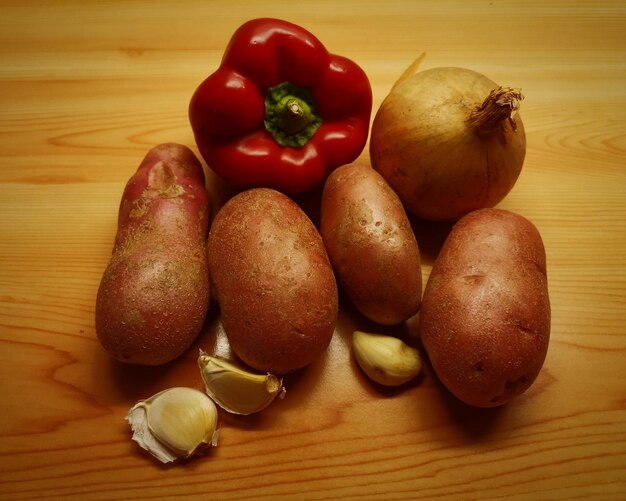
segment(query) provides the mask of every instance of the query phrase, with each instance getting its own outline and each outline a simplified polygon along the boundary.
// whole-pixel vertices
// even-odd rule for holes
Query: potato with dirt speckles
[[[285,374],[307,366],[324,353],[333,336],[338,310],[338,295],[335,277],[320,235],[311,221],[297,204],[284,194],[265,188],[255,188],[237,194],[226,203],[216,215],[211,228],[208,241],[209,268],[221,314],[221,321],[233,352],[246,364],[257,370]]]
[[[504,404],[527,390],[540,372],[548,349],[551,315],[546,272],[546,256],[541,236],[535,226],[523,217],[508,211],[496,209],[481,209],[464,216],[453,228],[437,257],[424,292],[420,316],[420,336],[436,374],[444,385],[462,401],[477,407],[493,407]]]
[[[174,360],[190,346],[201,330],[209,307],[210,291],[206,245],[209,211],[208,198],[203,170],[195,155],[186,146],[170,143],[156,146],[150,150],[126,186],[119,209],[118,228],[112,256],[101,280],[96,303],[96,328],[99,341],[114,358],[122,362],[146,365],[159,365]]]
[[[321,210],[321,233],[330,258],[343,289],[357,309],[370,320],[385,325],[399,324],[416,314],[420,306],[422,291],[422,280],[419,248],[406,213],[399,198],[381,175],[368,165],[350,164],[337,168],[328,178],[324,187]]]

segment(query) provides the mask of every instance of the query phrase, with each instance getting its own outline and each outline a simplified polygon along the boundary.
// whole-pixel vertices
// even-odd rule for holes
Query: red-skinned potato
[[[321,238],[314,225],[296,203],[283,194],[271,189],[257,188],[236,194],[217,213],[211,228],[208,241],[209,267],[221,315],[221,321],[233,352],[244,362],[257,370],[285,374],[307,366],[325,351],[333,335],[338,309],[338,294],[334,274]]]
[[[336,169],[328,178],[323,190],[320,230],[330,258],[343,289],[357,309],[370,320],[385,325],[399,324],[419,311],[422,291],[422,280],[419,248],[405,211],[400,200],[381,175],[367,165],[349,164]]]
[[[208,199],[202,167],[191,150],[179,144],[161,144],[151,149],[127,184],[119,208],[118,229],[111,259],[103,275],[98,292],[96,306],[96,331],[102,346],[116,359],[122,362],[147,365],[163,364],[180,356],[191,344],[202,328],[209,306],[210,292],[206,246],[209,211]]]
[[[550,306],[547,283],[545,250],[540,234],[530,221],[512,212],[496,209],[482,209],[470,213],[459,220],[447,238],[435,262],[424,292],[420,316],[420,336],[436,374],[444,385],[462,401],[477,407],[492,407],[504,404],[528,389],[539,373],[547,353],[550,330]]]

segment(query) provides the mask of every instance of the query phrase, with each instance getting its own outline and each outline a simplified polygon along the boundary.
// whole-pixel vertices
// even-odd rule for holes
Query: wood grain
[[[0,208],[0,499],[134,499],[138,498],[251,499],[626,499],[626,122],[626,7],[623,2],[505,1],[320,1],[312,5],[282,2],[109,1],[91,2],[3,1],[0,22]],[[285,18],[309,28],[333,51],[358,61],[371,79],[376,110],[397,77],[424,50],[423,67],[457,65],[479,70],[502,84],[523,88],[522,110],[529,146],[523,172],[513,192],[499,205],[529,217],[542,232],[548,255],[548,273],[553,315],[551,344],[543,371],[528,393],[505,407],[487,411],[464,407],[443,389],[427,365],[423,377],[401,389],[387,390],[369,384],[349,354],[349,335],[355,328],[374,329],[343,300],[336,334],[326,355],[311,367],[286,379],[287,397],[258,415],[242,418],[220,414],[220,444],[205,457],[172,467],[159,466],[133,443],[124,416],[134,402],[172,385],[202,387],[195,360],[198,347],[225,353],[228,348],[215,310],[194,346],[180,360],[161,368],[128,367],[112,362],[98,344],[94,327],[95,293],[112,248],[119,200],[124,185],[152,144],[175,140],[196,149],[187,119],[187,104],[194,89],[217,65],[230,35],[245,20],[262,15]],[[445,225],[413,222],[423,254],[425,279],[447,231]],[[209,172],[209,187],[216,210],[230,194]],[[418,335],[414,319],[395,331],[415,343]],[[366,150],[357,161],[369,163]],[[315,211],[315,197],[305,201]]]

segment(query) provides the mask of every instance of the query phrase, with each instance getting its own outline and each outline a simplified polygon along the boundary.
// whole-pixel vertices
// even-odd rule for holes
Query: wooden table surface
[[[626,4],[621,1],[454,1],[316,2],[89,1],[2,1],[0,21],[0,340],[0,499],[125,499],[186,497],[196,499],[626,499],[626,31]],[[375,111],[402,70],[422,51],[427,53],[422,68],[453,65],[476,69],[501,84],[523,88],[522,112],[529,144],[524,169],[515,188],[500,206],[522,214],[537,224],[546,245],[553,332],[545,366],[531,389],[516,401],[495,410],[478,410],[459,403],[442,388],[427,365],[421,379],[398,390],[384,391],[368,383],[350,356],[348,341],[353,328],[369,327],[345,302],[329,352],[312,366],[286,379],[287,396],[260,414],[241,419],[220,413],[220,444],[206,456],[177,466],[162,467],[133,443],[124,415],[135,402],[172,385],[202,387],[195,361],[198,348],[224,350],[224,338],[215,309],[193,348],[175,363],[153,369],[114,364],[98,343],[94,326],[94,298],[113,245],[119,200],[124,185],[150,147],[161,142],[181,142],[196,150],[187,116],[188,99],[201,80],[215,69],[230,35],[245,20],[264,16],[285,18],[309,29],[332,51],[357,61],[371,78]],[[425,279],[444,235],[439,227],[417,224]],[[215,210],[229,196],[209,174],[209,185]],[[396,330],[409,338],[417,336],[414,320]],[[367,149],[357,161],[369,163]]]

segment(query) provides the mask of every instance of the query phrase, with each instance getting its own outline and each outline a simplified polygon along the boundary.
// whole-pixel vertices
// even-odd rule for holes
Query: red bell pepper
[[[360,155],[367,141],[372,104],[372,92],[367,76],[361,68],[349,59],[329,53],[316,37],[297,25],[277,19],[255,19],[244,24],[235,32],[226,49],[220,67],[199,85],[190,102],[189,117],[199,151],[210,168],[227,181],[242,187],[267,186],[292,194],[308,191],[320,185],[334,168],[353,161]]]

